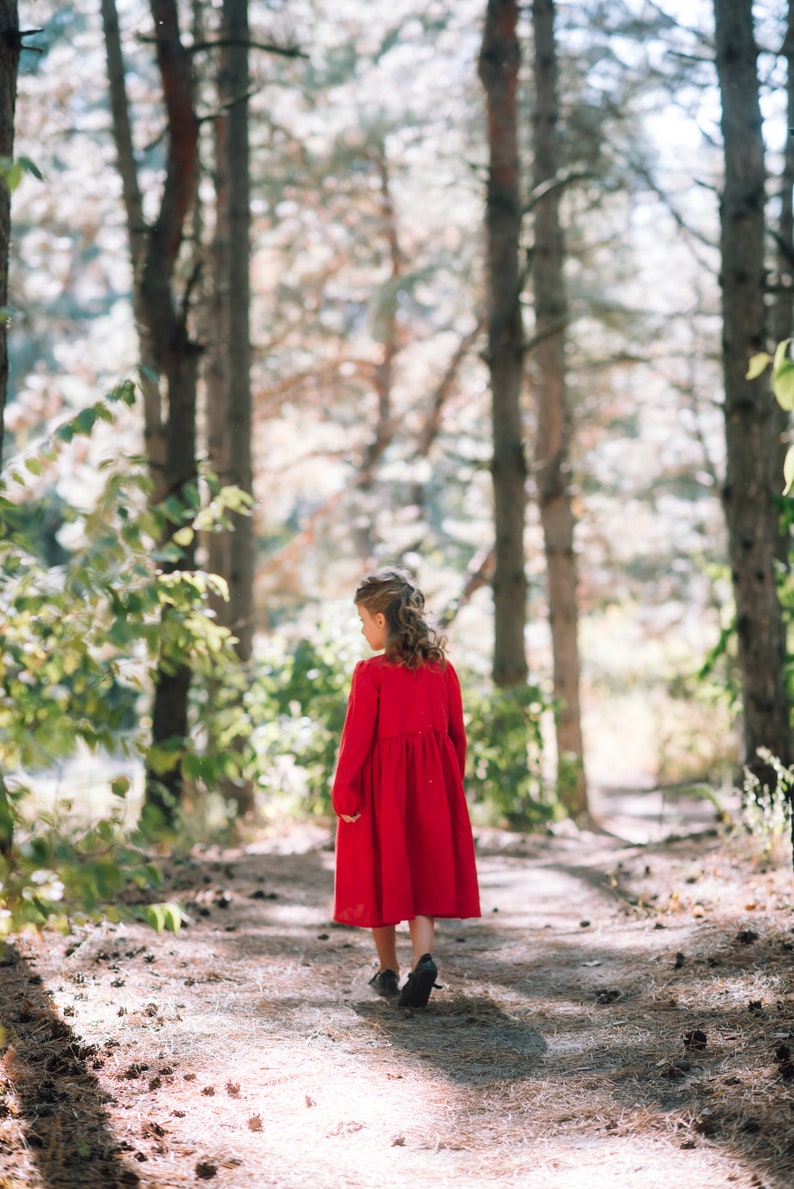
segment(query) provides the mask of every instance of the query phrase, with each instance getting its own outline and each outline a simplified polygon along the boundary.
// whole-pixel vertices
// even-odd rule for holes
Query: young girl
[[[458,677],[445,655],[444,642],[423,618],[424,597],[405,571],[383,568],[365,578],[354,595],[365,639],[376,655],[355,666],[332,795],[338,818],[334,920],[372,929],[380,968],[370,981],[377,993],[388,996],[399,993],[395,924],[408,920],[413,949],[412,968],[400,994],[399,1007],[426,1006],[438,969],[431,955],[436,917],[464,918],[481,915],[471,828],[463,788],[466,742]]]

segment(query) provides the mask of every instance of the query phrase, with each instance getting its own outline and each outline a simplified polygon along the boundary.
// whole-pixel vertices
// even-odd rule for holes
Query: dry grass
[[[329,918],[333,857],[322,832],[306,831],[232,852],[205,852],[168,867],[169,890],[188,904],[194,923],[179,937],[159,937],[140,927],[104,925],[63,938],[26,939],[7,951],[0,972],[0,1015],[5,1039],[0,1084],[0,1189],[106,1189],[122,1185],[169,1189],[205,1182],[234,1189],[372,1189],[400,1181],[419,1186],[520,1185],[533,1189],[789,1187],[794,1177],[794,1009],[791,870],[787,855],[762,861],[748,844],[707,836],[668,845],[629,846],[603,835],[526,840],[494,832],[480,838],[483,920],[441,924],[436,950],[444,986],[425,1011],[403,1012],[370,994],[366,984],[373,967],[368,934],[332,925]]]

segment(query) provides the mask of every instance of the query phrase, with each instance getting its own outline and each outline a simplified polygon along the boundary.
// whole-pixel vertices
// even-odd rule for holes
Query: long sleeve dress
[[[466,746],[459,681],[452,665],[423,665],[414,670],[378,655],[358,663],[354,671],[332,795],[334,808],[339,815],[362,815],[353,823],[338,821],[334,920],[366,928],[392,924],[421,915],[458,918],[481,916],[472,832],[463,787]]]

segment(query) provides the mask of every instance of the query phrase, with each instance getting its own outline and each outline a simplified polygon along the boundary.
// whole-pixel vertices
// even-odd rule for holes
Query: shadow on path
[[[139,1185],[140,1175],[120,1159],[122,1149],[113,1135],[103,1103],[107,1101],[92,1070],[102,1064],[95,1047],[84,1045],[55,1010],[41,980],[17,947],[8,944],[0,954],[0,1089],[11,1091],[19,1110],[0,1094],[0,1131],[17,1123],[23,1130],[25,1144],[41,1185],[51,1189],[75,1185],[75,1170],[79,1168],[83,1189],[114,1189]],[[0,1141],[0,1170],[20,1174],[17,1146],[13,1169],[2,1170],[10,1144]]]
[[[543,1036],[517,1015],[508,1014],[488,996],[457,996],[453,998],[432,1000],[426,1009],[404,1010],[383,1001],[359,1002],[353,1005],[356,1014],[370,1026],[379,1038],[432,1064],[437,1071],[458,1085],[479,1085],[492,1081],[515,1080],[533,1075],[548,1046]]]

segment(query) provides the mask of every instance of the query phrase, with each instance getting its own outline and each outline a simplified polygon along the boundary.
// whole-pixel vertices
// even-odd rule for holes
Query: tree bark
[[[777,288],[771,310],[772,338],[775,343],[791,338],[794,327],[794,134],[792,130],[794,126],[794,7],[789,2],[787,13],[787,25],[781,52],[786,64],[786,125],[789,130],[783,154],[783,168],[780,179],[780,211],[777,224]],[[773,491],[781,491],[781,477],[788,445],[785,437],[789,424],[789,413],[773,400],[772,413],[772,446],[768,454],[768,481]],[[779,563],[788,568],[790,543],[787,518],[781,517],[782,531],[778,533],[776,552]]]
[[[785,764],[791,763],[791,734],[785,677],[786,638],[775,578],[777,518],[767,459],[774,445],[774,404],[765,377],[751,382],[745,379],[749,357],[766,347],[764,304],[764,190],[766,181],[755,42],[751,0],[714,0],[717,69],[721,94],[725,171],[721,208],[721,275],[723,318],[723,358],[727,460],[724,499],[737,621],[738,649],[743,700],[745,764],[765,783],[774,788],[774,773],[758,757],[757,748],[767,748]]]
[[[250,320],[250,190],[248,107],[249,75],[248,0],[224,0],[218,76],[219,113],[214,122],[216,218],[212,249],[213,265],[213,340],[207,377],[209,450],[212,466],[221,483],[236,486],[251,496],[253,492],[251,445],[252,422]],[[241,663],[246,666],[252,658],[254,630],[254,559],[253,522],[251,516],[233,513],[231,531],[209,535],[208,561],[210,570],[224,576],[229,586],[229,602],[217,601],[215,606],[219,621],[230,628],[236,638],[236,653]],[[223,793],[236,802],[241,815],[253,808],[253,791],[251,785],[226,782]]]
[[[144,438],[149,472],[153,484],[152,503],[159,503],[166,495],[165,461],[166,437],[162,396],[156,370],[152,341],[147,331],[147,320],[142,298],[141,277],[147,249],[148,232],[143,215],[143,200],[139,184],[127,95],[119,23],[115,0],[102,0],[102,15],[110,95],[112,126],[127,223],[130,258],[133,277],[132,296],[141,357],[141,383],[144,405]]]
[[[247,0],[224,0],[218,87],[220,112],[215,121],[216,176],[216,223],[213,243],[215,328],[217,337],[212,354],[213,383],[208,385],[210,456],[215,472],[224,484],[233,484],[251,496],[253,489],[251,448],[250,319],[250,203],[248,109],[249,68],[247,43],[249,38]],[[237,638],[237,654],[245,664],[251,659],[253,638],[253,528],[251,516],[233,516],[234,531],[228,534],[214,534],[210,541],[210,567],[229,582],[230,602],[219,612]]]
[[[393,392],[396,363],[400,348],[397,315],[398,307],[397,300],[404,264],[400,243],[397,213],[392,195],[390,169],[384,143],[373,148],[371,156],[379,188],[382,235],[385,240],[388,276],[379,289],[373,329],[375,338],[379,345],[379,353],[373,368],[373,381],[377,402],[377,416],[374,431],[362,451],[353,489],[366,497],[375,487],[379,463],[393,441],[397,425],[394,414]],[[353,536],[358,554],[365,566],[375,565],[378,540],[377,526],[369,509],[363,507],[354,520]]]
[[[497,685],[508,686],[527,680],[525,637],[527,585],[524,564],[524,540],[526,467],[522,435],[520,401],[523,352],[523,335],[520,300],[519,238],[522,212],[517,143],[517,92],[520,57],[517,35],[518,5],[514,0],[488,0],[478,71],[486,94],[489,169],[486,205],[488,360],[492,389],[493,477],[495,533],[493,679]]]
[[[115,0],[102,0],[102,11],[110,85],[113,126],[127,217],[133,275],[135,309],[143,357],[164,386],[165,418],[162,414],[163,394],[154,376],[143,378],[149,384],[145,404],[147,444],[151,465],[158,478],[157,496],[180,496],[196,478],[196,401],[198,349],[187,328],[189,297],[178,292],[177,266],[187,218],[195,201],[198,176],[198,123],[194,108],[190,60],[181,42],[176,0],[151,0],[156,51],[166,113],[168,152],[159,213],[153,225],[145,227],[132,139]],[[188,736],[189,665],[160,664],[156,675],[151,738],[155,746],[182,744]],[[147,772],[147,803],[158,808],[166,819],[171,819],[183,793],[182,767],[178,764],[166,773]],[[187,548],[179,568],[192,568],[192,548]]]
[[[568,309],[564,278],[564,251],[559,209],[561,186],[551,186],[535,207],[532,263],[537,345],[536,394],[538,419],[535,452],[535,471],[547,569],[549,617],[552,642],[559,799],[572,816],[583,816],[588,809],[581,724],[577,584],[574,548],[574,521],[570,492],[569,446],[571,421],[566,379],[565,337]],[[533,0],[532,13],[535,52],[534,69],[536,104],[534,118],[534,188],[556,179],[560,166],[558,132],[557,64],[554,0]]]
[[[16,0],[0,0],[0,154],[10,162],[13,158],[16,98],[20,48],[18,5]],[[7,327],[8,281],[9,254],[11,233],[11,194],[5,179],[0,178],[0,465],[2,461],[4,428],[4,415],[7,397],[8,378]]]

